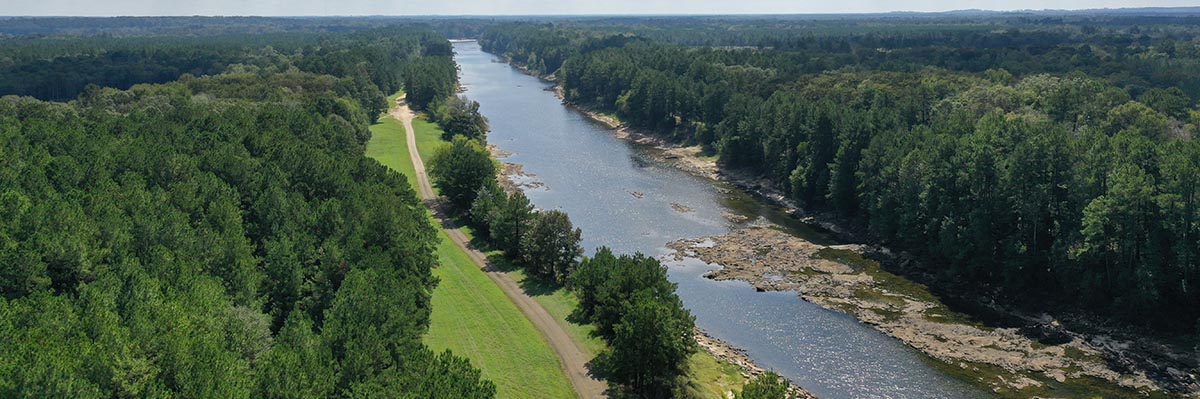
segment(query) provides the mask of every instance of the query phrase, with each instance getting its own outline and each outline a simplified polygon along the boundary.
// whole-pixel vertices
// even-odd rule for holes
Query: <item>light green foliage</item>
[[[742,391],[735,397],[738,399],[787,399],[789,386],[788,382],[773,372],[766,372],[753,379],[744,386]]]

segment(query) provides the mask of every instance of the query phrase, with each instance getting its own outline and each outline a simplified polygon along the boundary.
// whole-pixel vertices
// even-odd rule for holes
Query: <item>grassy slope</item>
[[[560,366],[556,355],[534,327],[503,293],[443,232],[439,232],[441,239],[437,251],[441,264],[433,273],[441,280],[433,294],[430,332],[425,336],[425,343],[435,350],[449,349],[471,360],[472,364],[481,369],[484,377],[496,383],[498,398],[572,398],[575,394]],[[403,127],[394,119],[385,116],[378,124],[371,127],[373,136],[368,146],[367,155],[408,176],[410,183],[415,186],[414,172],[407,149]]]
[[[518,284],[555,318],[587,354],[594,356],[604,349],[605,343],[598,338],[590,336],[593,327],[569,322],[567,317],[577,305],[577,297],[561,287],[548,286],[527,278],[523,270],[512,268],[508,272]],[[725,392],[732,390],[739,390],[745,381],[737,367],[729,363],[720,361],[707,352],[701,351],[691,358],[691,376],[689,384],[689,390],[693,398],[725,398]],[[419,151],[424,159],[430,159],[436,150],[445,143],[440,138],[442,131],[436,125],[420,117],[413,121]],[[488,256],[498,262],[504,262],[498,251],[489,251]],[[463,228],[466,235],[473,239],[475,233],[468,228]],[[484,248],[486,244],[477,242],[477,247]]]

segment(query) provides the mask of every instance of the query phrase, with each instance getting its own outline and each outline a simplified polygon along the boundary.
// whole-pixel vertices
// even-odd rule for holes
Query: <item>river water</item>
[[[480,103],[480,110],[490,121],[489,142],[513,154],[504,160],[519,164],[545,186],[525,190],[535,207],[567,211],[574,224],[582,229],[584,250],[589,254],[602,245],[621,253],[641,252],[664,258],[684,304],[696,317],[696,324],[711,335],[744,349],[757,364],[779,373],[822,398],[989,398],[985,392],[939,371],[927,356],[843,314],[813,305],[788,292],[756,292],[747,282],[717,282],[701,276],[716,266],[693,259],[670,261],[665,244],[678,239],[723,234],[746,224],[776,224],[816,243],[829,240],[774,208],[720,182],[693,175],[655,161],[655,150],[618,139],[611,129],[562,104],[546,82],[524,74],[483,50],[474,42],[454,43],[465,95]],[[749,220],[741,224],[730,222],[722,213],[746,216]],[[684,213],[676,210],[679,205],[692,209]]]

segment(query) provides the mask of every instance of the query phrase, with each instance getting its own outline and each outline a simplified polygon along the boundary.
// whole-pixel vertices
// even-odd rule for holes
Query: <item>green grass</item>
[[[379,119],[379,123],[371,126],[372,136],[366,148],[366,155],[378,161],[382,164],[404,175],[407,179],[414,192],[419,192],[415,175],[415,170],[409,158],[404,129],[398,121],[389,116],[384,116]]]
[[[442,264],[434,273],[441,281],[433,294],[431,324],[424,341],[434,350],[450,349],[456,353],[467,357],[484,372],[484,376],[497,384],[499,398],[574,398],[574,391],[562,370],[557,356],[535,328],[495,284],[442,232],[437,252]]]
[[[436,150],[449,143],[441,139],[442,131],[435,123],[430,122],[422,115],[415,118],[412,122],[413,126],[416,131],[416,138],[418,150],[425,161],[427,162],[426,167],[429,167],[428,162],[433,156]]]
[[[701,351],[691,356],[689,367],[689,381],[687,387],[688,394],[694,398],[717,399],[727,398],[726,393],[731,391],[739,392],[747,380],[742,376],[740,367],[731,363],[720,361],[707,352]]]
[[[577,298],[565,288],[545,284],[529,278],[521,269],[508,265],[498,250],[487,250],[488,243],[475,239],[475,232],[468,227],[462,227],[463,231],[477,248],[484,249],[489,258],[508,274],[560,324],[585,353],[593,357],[601,352],[607,346],[601,339],[590,335],[594,327],[570,322],[566,318],[578,304]],[[690,358],[688,392],[694,399],[725,399],[725,392],[740,390],[745,381],[737,366],[717,359],[707,352],[701,351]],[[447,144],[441,138],[442,130],[436,125],[421,116],[413,120],[418,150],[424,160],[429,160],[440,146]],[[403,145],[404,133],[399,123],[393,120]],[[439,305],[435,291],[434,311],[436,327]],[[413,173],[410,163],[405,173]],[[403,159],[407,160],[407,150],[405,146]],[[434,333],[432,327],[430,335]]]
[[[441,265],[433,270],[440,281],[433,294],[430,330],[424,338],[425,343],[436,351],[448,349],[470,360],[473,365],[481,369],[483,377],[497,384],[497,398],[573,398],[574,391],[560,366],[557,356],[530,322],[504,294],[443,231],[439,230],[440,241],[437,250]],[[404,128],[392,117],[382,117],[379,123],[371,127],[372,138],[367,147],[367,155],[406,176],[415,190],[416,181],[406,142]],[[418,133],[437,127],[423,121],[413,121]],[[424,140],[427,148],[433,148],[428,140]]]

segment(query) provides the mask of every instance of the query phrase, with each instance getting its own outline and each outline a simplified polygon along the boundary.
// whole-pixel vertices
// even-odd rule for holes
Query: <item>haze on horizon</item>
[[[0,8],[0,15],[9,16],[184,16],[197,15],[242,16],[350,16],[373,15],[404,16],[443,15],[584,15],[591,14],[614,15],[661,14],[795,14],[818,13],[865,13],[899,11],[931,12],[970,9],[1000,10],[1053,9],[1077,9],[1200,6],[1197,0],[986,0],[981,1],[915,0],[900,2],[884,0],[865,0],[842,2],[806,0],[698,0],[686,2],[663,0],[536,0],[530,1],[498,0],[426,1],[396,0],[205,0],[182,2],[171,0],[52,0],[30,1],[18,0],[19,4],[6,4]]]

